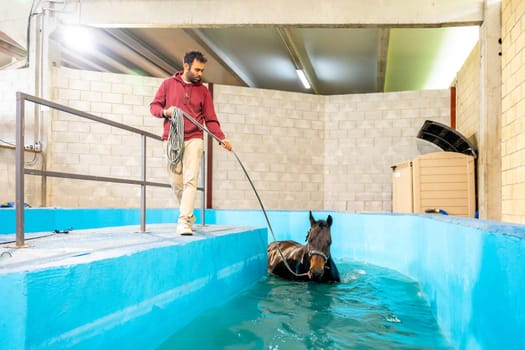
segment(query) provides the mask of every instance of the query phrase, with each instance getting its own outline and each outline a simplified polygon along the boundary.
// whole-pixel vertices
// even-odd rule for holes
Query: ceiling
[[[107,28],[59,26],[51,35],[52,59],[57,65],[80,69],[160,77],[166,77],[181,69],[182,57],[186,51],[194,49],[202,51],[208,58],[204,81],[220,84],[327,95],[412,90],[448,87],[478,38],[478,27],[420,28],[377,28],[311,27],[289,26],[239,26],[199,28]],[[8,69],[18,66],[25,57],[25,49],[0,31],[0,69]],[[311,85],[311,89],[306,89],[297,76],[296,69],[303,69]],[[432,76],[440,77],[440,82],[429,82]],[[441,67],[445,61],[448,71]]]

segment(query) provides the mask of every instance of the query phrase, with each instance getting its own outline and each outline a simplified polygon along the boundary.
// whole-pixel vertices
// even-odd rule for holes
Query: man
[[[199,51],[192,51],[185,54],[183,62],[183,71],[176,72],[173,76],[163,81],[150,105],[150,111],[153,116],[164,119],[164,129],[162,137],[165,154],[167,154],[168,138],[171,123],[169,119],[177,108],[190,115],[200,123],[205,125],[221,141],[221,145],[230,152],[232,148],[231,142],[227,139],[222,131],[216,115],[210,91],[201,82],[207,59]],[[174,164],[167,160],[168,171],[172,188],[179,202],[179,216],[177,226],[177,234],[186,235],[192,235],[195,218],[193,214],[199,174],[203,149],[203,131],[184,117],[184,137],[182,159],[178,163]]]

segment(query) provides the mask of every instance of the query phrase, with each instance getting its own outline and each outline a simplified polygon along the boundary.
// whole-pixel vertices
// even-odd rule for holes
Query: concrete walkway
[[[68,233],[43,232],[30,234],[26,234],[25,238],[26,248],[16,248],[16,235],[0,235],[0,274],[10,273],[22,271],[33,271],[52,267],[79,264],[131,254],[140,251],[153,248],[174,245],[183,245],[196,240],[208,239],[217,236],[245,231],[248,227],[243,227],[219,225],[194,225],[194,235],[190,236],[176,235],[176,224],[152,224],[147,226],[148,233],[139,233],[139,225],[80,230],[73,230]]]

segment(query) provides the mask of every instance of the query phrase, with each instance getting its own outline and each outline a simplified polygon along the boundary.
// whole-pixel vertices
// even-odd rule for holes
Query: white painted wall
[[[267,209],[327,209],[353,211],[391,211],[391,165],[417,156],[416,135],[425,119],[447,123],[449,114],[448,90],[440,90],[334,96],[323,96],[258,89],[215,85],[214,90],[216,108],[224,131],[232,141],[236,152],[246,168]],[[47,170],[136,179],[140,177],[140,147],[139,138],[113,128],[76,118],[61,112],[47,112],[44,124],[47,142],[44,146]],[[160,134],[162,121],[149,115],[149,104],[162,79],[116,74],[81,71],[55,67],[52,71],[52,97],[56,102],[115,121]],[[138,207],[140,187],[131,185],[107,184],[65,179],[48,178],[45,183],[47,206],[72,207]],[[235,157],[214,144],[213,206],[217,208],[254,209],[260,208],[256,198]],[[163,153],[157,140],[148,143],[148,181],[166,182],[166,175],[162,159]],[[149,188],[147,202],[149,207],[177,207],[169,189]],[[14,200],[14,181],[0,180],[9,190],[0,192],[0,201]],[[14,150],[3,150],[12,154],[1,161],[3,168],[13,167]],[[6,115],[0,120],[13,130],[14,119]]]

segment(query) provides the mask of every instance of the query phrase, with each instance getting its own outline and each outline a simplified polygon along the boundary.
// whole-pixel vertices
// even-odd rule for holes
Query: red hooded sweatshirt
[[[216,115],[211,95],[208,89],[201,83],[187,83],[183,81],[182,76],[183,71],[179,71],[173,76],[164,80],[160,86],[153,100],[150,104],[150,111],[153,116],[160,118],[164,118],[164,129],[162,139],[167,141],[170,128],[170,123],[169,119],[163,117],[163,110],[172,106],[178,107],[202,124],[205,122],[208,129],[221,140],[225,139],[225,135],[222,131]],[[203,138],[203,131],[184,117],[184,140],[188,140],[194,138]]]

